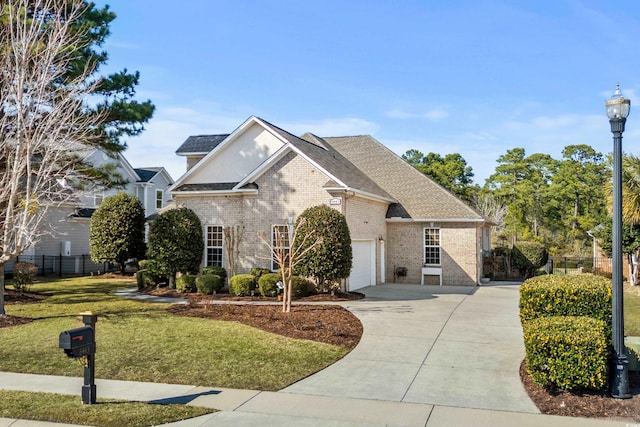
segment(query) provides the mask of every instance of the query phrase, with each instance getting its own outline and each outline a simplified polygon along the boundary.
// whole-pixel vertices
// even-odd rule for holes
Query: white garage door
[[[349,277],[349,290],[353,291],[357,289],[371,285],[375,285],[375,273],[373,270],[375,264],[374,260],[375,254],[372,241],[352,241],[352,249],[353,259],[351,275]]]

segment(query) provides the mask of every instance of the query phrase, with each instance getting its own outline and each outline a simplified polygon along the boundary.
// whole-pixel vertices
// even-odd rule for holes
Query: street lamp
[[[624,339],[623,304],[623,278],[622,273],[623,269],[622,252],[622,134],[625,128],[625,123],[630,111],[630,100],[624,98],[618,84],[612,98],[605,102],[607,114],[610,122],[614,145],[613,172],[613,208],[612,259],[612,337],[614,352],[612,363],[613,374],[611,380],[611,393],[614,398],[624,399],[632,397],[629,391],[628,360],[625,352]]]

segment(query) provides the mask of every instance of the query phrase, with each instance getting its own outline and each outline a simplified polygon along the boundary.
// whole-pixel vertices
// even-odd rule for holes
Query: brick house
[[[245,230],[238,261],[239,272],[246,272],[253,267],[273,268],[268,247],[258,237],[258,232],[269,237],[274,226],[285,226],[294,222],[297,215],[308,207],[325,204],[344,213],[350,229],[353,246],[353,268],[347,284],[349,290],[387,282],[456,285],[476,285],[482,275],[482,252],[490,248],[489,222],[474,210],[414,168],[370,136],[320,138],[310,133],[297,137],[257,117],[251,117],[231,134],[190,136],[175,153],[187,158],[187,171],[170,189],[175,204],[195,210],[203,223],[205,238],[204,266],[227,266],[223,228],[241,225]]]

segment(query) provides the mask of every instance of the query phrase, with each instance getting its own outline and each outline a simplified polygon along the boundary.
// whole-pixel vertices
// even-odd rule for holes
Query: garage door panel
[[[352,241],[353,257],[353,265],[351,273],[349,277],[349,290],[352,291],[374,284],[372,274],[372,245],[371,241]]]

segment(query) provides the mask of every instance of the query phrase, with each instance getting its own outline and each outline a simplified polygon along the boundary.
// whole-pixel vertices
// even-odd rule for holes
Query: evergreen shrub
[[[205,274],[197,277],[195,282],[196,284],[197,292],[201,294],[210,295],[218,291],[222,288],[223,283],[223,279],[219,276],[215,274]]]
[[[601,320],[610,326],[611,322],[612,302],[611,282],[603,277],[588,275],[571,276],[559,275],[546,275],[528,279],[520,286],[520,317],[523,324],[534,318],[552,316],[586,316]]]
[[[196,281],[196,276],[189,274],[185,274],[176,279],[176,290],[179,292],[189,293],[193,293],[197,292]]]
[[[237,296],[247,296],[251,294],[251,291],[255,289],[255,277],[250,274],[239,274],[230,278],[229,283],[229,291]]]
[[[548,252],[543,244],[536,242],[531,242],[523,241],[517,243],[513,248],[511,253],[513,265],[523,274],[527,277],[532,277],[536,275],[537,270],[545,265],[548,260]]]
[[[552,388],[556,387],[565,390],[601,390],[607,384],[607,374],[609,351],[609,340],[607,334],[607,326],[604,321],[583,316],[551,316],[528,320],[523,326],[527,371],[535,382],[543,387]]]
[[[225,268],[221,267],[204,267],[202,270],[202,274],[205,275],[215,275],[219,276],[222,280],[223,285],[227,277],[227,272]]]
[[[267,273],[261,275],[258,280],[258,285],[261,296],[272,297],[278,295],[278,289],[276,285],[277,282],[282,280],[281,275],[277,273]]]

